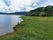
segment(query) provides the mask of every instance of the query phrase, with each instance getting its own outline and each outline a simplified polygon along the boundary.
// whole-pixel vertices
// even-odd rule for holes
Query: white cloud
[[[40,6],[42,6],[51,5],[51,3],[52,5],[51,0],[46,1],[45,3],[41,4],[40,3],[41,3],[40,0],[9,0],[12,2],[11,3],[10,6],[7,6],[4,2],[4,1],[0,0],[0,12],[2,12],[1,10],[2,8],[3,12],[11,12],[22,11],[29,11]],[[22,8],[25,8],[25,10],[22,10]],[[8,0],[5,2],[7,2],[10,3],[10,2],[8,2]],[[40,4],[39,6],[38,3],[39,3]],[[42,1],[44,2],[45,0]],[[53,1],[53,0],[52,0],[52,1]]]
[[[27,11],[27,7],[31,5],[33,2],[34,4],[32,6],[38,5],[35,3],[40,1],[38,0],[11,0],[12,2],[11,6],[9,7],[11,10],[16,11],[22,11],[20,10],[24,7],[25,7]],[[14,4],[13,5],[13,3],[14,3]],[[30,7],[29,8],[30,10]],[[12,8],[13,9],[11,9],[11,8]]]
[[[7,12],[5,11],[9,12],[8,7],[4,4],[2,0],[0,0],[0,12]]]

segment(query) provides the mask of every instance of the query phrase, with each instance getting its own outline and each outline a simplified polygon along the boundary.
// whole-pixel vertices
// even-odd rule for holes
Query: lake
[[[23,22],[23,19],[19,18],[22,16],[20,15],[4,15],[0,14],[0,35],[5,35],[3,34],[9,33],[14,31],[13,28],[17,23],[21,23],[22,20]]]

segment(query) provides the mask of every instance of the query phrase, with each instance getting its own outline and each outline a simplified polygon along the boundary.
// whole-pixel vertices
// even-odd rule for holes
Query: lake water
[[[13,28],[16,24],[22,22],[20,21],[24,21],[20,18],[22,16],[18,15],[0,15],[0,35],[5,35],[3,34],[9,33],[14,31]]]

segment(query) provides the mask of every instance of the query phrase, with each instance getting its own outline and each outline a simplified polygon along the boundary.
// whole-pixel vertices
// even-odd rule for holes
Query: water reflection
[[[10,32],[13,32],[13,28],[19,21],[19,24],[22,20],[23,21],[20,17],[19,19],[20,15],[0,15],[0,35],[3,35]]]

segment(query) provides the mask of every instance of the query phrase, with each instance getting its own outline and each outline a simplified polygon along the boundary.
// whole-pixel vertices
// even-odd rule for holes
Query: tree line
[[[47,7],[40,7],[36,9],[32,10],[26,13],[28,14],[25,15],[32,16],[53,16],[53,6],[48,5]]]

